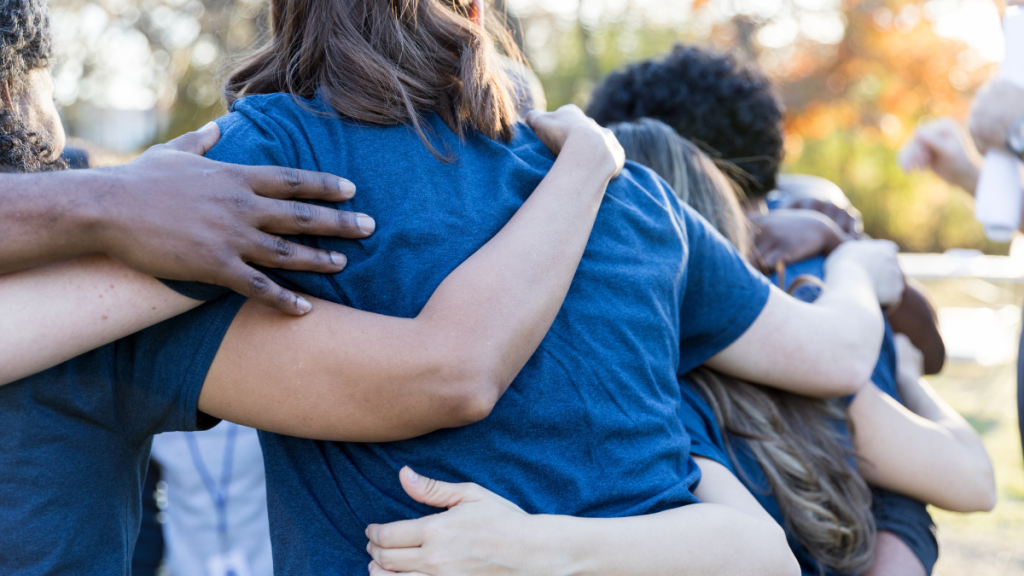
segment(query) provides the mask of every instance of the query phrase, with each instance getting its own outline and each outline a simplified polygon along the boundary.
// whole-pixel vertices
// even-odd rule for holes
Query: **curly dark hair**
[[[692,46],[676,45],[667,57],[634,63],[608,76],[593,92],[587,113],[601,125],[630,121],[645,117],[659,120],[671,126],[682,136],[699,145],[714,157],[731,162],[742,170],[738,183],[749,198],[760,198],[773,189],[783,154],[782,105],[774,93],[772,84],[761,70],[732,56]]]
[[[48,6],[43,0],[0,0],[0,83],[12,99],[28,90],[28,77],[33,70],[48,68],[53,56],[52,38]],[[53,144],[48,136],[31,129],[23,117],[16,103],[9,104],[5,102],[0,110],[0,172],[30,172],[65,168],[66,164],[60,159],[54,160]]]

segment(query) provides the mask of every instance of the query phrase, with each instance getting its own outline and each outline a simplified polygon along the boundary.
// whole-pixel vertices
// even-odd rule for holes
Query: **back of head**
[[[626,158],[650,168],[665,180],[681,200],[689,205],[707,220],[746,257],[749,247],[748,226],[738,200],[736,186],[709,157],[663,122],[647,118],[608,125],[623,147]]]
[[[745,173],[745,177],[736,179],[746,195],[752,198],[760,198],[772,190],[783,156],[782,106],[774,94],[771,83],[762,71],[731,56],[691,46],[678,45],[666,57],[632,64],[608,76],[593,92],[587,114],[603,125],[648,117],[663,121],[681,135],[707,150],[714,156],[731,162]]]
[[[283,92],[307,99],[318,95],[339,114],[358,121],[378,125],[408,124],[414,127],[429,145],[422,131],[421,114],[434,111],[458,135],[473,129],[493,139],[510,139],[517,114],[506,76],[496,58],[495,41],[513,59],[521,57],[502,22],[487,11],[487,31],[469,17],[484,9],[479,2],[452,0],[272,0],[272,35],[269,43],[242,61],[229,75],[225,90],[228,103],[244,95]]]
[[[52,39],[48,8],[44,0],[0,0],[0,92],[0,172],[31,172],[64,167],[63,162],[57,159],[50,138],[40,130],[29,126],[23,98],[29,97],[29,74],[37,70],[45,70],[50,64],[52,57]]]

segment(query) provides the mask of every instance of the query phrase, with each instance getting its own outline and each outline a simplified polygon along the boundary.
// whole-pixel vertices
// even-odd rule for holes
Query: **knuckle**
[[[302,184],[302,179],[298,170],[291,168],[282,168],[279,173],[279,177],[284,188],[292,192],[294,192],[301,188]]]
[[[291,243],[279,237],[274,237],[271,243],[271,247],[270,248],[278,260],[286,260],[293,256],[294,251]]]
[[[247,282],[251,292],[256,295],[264,295],[268,293],[271,287],[271,283],[267,277],[259,272],[254,271],[249,274]]]
[[[292,209],[292,216],[296,224],[305,229],[311,227],[316,220],[316,211],[312,205],[302,202],[292,202],[291,211]]]
[[[250,194],[242,193],[236,193],[231,196],[229,201],[233,210],[236,212],[246,213],[254,210],[256,203],[255,197]]]

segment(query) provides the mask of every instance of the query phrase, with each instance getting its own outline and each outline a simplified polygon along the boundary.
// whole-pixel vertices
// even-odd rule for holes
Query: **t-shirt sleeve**
[[[722,435],[713,411],[701,392],[696,389],[692,383],[685,379],[681,379],[680,384],[682,399],[679,410],[679,416],[691,441],[691,455],[707,458],[717,462],[733,471],[733,464],[727,453]]]
[[[770,285],[765,277],[746,263],[729,242],[724,238],[705,220],[685,204],[682,213],[686,229],[688,252],[686,283],[681,305],[680,322],[680,361],[678,374],[683,375],[726,348],[747,330],[765,306],[770,292]]]
[[[877,530],[892,532],[909,547],[924,565],[927,574],[931,574],[938,557],[938,545],[935,532],[935,526],[925,504],[903,495],[882,489],[872,487],[872,512],[875,518]]]
[[[210,367],[229,326],[245,301],[243,296],[228,294],[179,316],[158,324],[115,343],[115,373],[114,404],[123,435],[139,442],[151,435],[168,431],[191,431],[208,429],[220,421],[198,411],[198,399]]]

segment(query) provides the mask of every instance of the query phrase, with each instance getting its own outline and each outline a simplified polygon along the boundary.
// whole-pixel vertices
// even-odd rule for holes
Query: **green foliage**
[[[985,239],[982,228],[974,218],[971,200],[965,192],[950,186],[931,174],[906,174],[896,164],[896,152],[873,136],[873,131],[855,130],[836,130],[823,139],[805,141],[799,155],[787,163],[785,171],[821,176],[838,184],[864,216],[865,230],[871,237],[892,239],[904,250],[914,252],[941,252],[951,248],[974,248],[990,254],[1007,254],[1008,245],[991,243]]]

